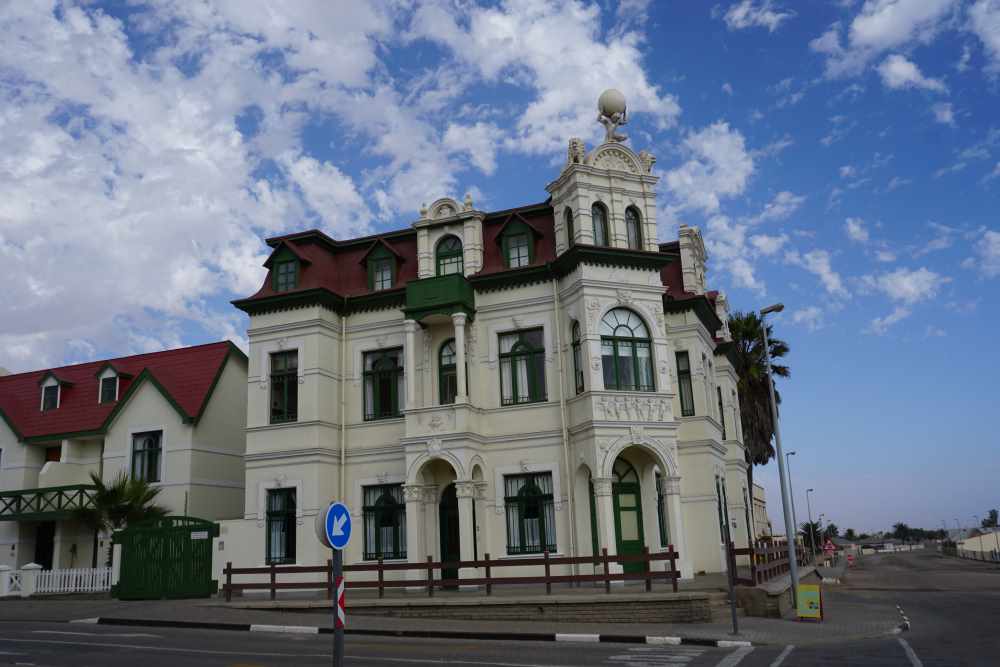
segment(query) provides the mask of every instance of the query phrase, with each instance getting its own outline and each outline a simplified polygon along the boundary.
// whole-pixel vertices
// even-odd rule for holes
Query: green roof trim
[[[722,328],[723,324],[716,313],[714,308],[706,296],[698,295],[679,300],[669,298],[665,295],[663,300],[665,313],[678,313],[693,310],[702,323],[713,337]]]
[[[344,311],[346,299],[339,295],[325,288],[309,288],[255,299],[249,298],[231,301],[232,305],[250,315],[316,305],[321,305],[339,313]]]

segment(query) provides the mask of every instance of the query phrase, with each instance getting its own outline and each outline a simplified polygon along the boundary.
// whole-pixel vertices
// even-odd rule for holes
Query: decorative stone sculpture
[[[605,143],[627,141],[627,136],[616,133],[617,128],[627,123],[627,109],[624,95],[616,89],[608,89],[601,94],[598,101],[599,114],[596,120],[606,128]]]
[[[582,139],[574,137],[569,140],[567,159],[567,164],[580,164],[584,163],[586,149],[584,142]]]

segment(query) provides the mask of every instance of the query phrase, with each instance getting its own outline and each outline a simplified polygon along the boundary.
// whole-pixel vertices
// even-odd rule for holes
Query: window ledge
[[[410,561],[406,557],[402,558],[382,559],[382,564],[405,563],[409,563]],[[372,559],[365,558],[360,561],[364,563],[377,564],[378,562],[378,558]],[[415,562],[419,564],[419,561]]]
[[[500,560],[521,560],[539,558],[544,558],[544,552],[539,552],[537,553],[510,555],[509,554],[498,558],[492,558],[491,561]],[[549,557],[551,558],[562,557],[566,555],[558,551],[556,552],[549,552]]]

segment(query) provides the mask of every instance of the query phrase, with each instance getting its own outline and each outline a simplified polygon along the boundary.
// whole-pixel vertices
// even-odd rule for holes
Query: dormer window
[[[298,262],[293,259],[287,259],[275,263],[274,272],[274,289],[279,292],[293,290],[297,285]]]
[[[530,265],[530,252],[529,235],[525,232],[509,233],[505,238],[505,252],[508,268],[518,268]]]
[[[464,267],[462,242],[455,236],[450,235],[445,237],[438,243],[436,253],[436,275],[461,274],[464,272]]]
[[[42,402],[42,411],[46,411],[55,409],[58,407],[59,399],[59,384],[52,384],[47,386],[43,387]]]
[[[370,277],[372,289],[376,291],[390,289],[393,283],[392,274],[392,259],[388,257],[382,257],[380,258],[372,258],[370,261]]]
[[[113,402],[117,400],[118,380],[118,376],[109,376],[101,379],[100,384],[100,403],[103,404]]]

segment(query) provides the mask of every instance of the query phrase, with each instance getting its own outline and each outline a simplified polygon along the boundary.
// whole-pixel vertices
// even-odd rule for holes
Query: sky
[[[0,366],[19,371],[229,338],[245,347],[247,319],[228,302],[255,292],[264,278],[265,237],[316,226],[337,239],[401,228],[416,220],[421,203],[470,192],[478,209],[495,210],[546,200],[544,186],[558,175],[570,136],[596,145],[604,131],[595,121],[597,95],[613,86],[627,96],[629,144],[656,154],[660,240],[671,240],[681,222],[701,227],[709,250],[709,280],[740,311],[783,301],[787,309],[774,320],[776,335],[789,343],[792,377],[781,382],[784,448],[796,451],[791,465],[797,517],[804,522],[808,487],[814,516],[861,531],[885,529],[898,520],[928,528],[969,524],[1000,503],[996,332],[1000,256],[1000,0],[727,0],[718,4],[696,2],[507,0],[275,3],[262,0],[59,2],[0,2],[0,239]],[[776,526],[781,518],[776,464],[758,469]]]

